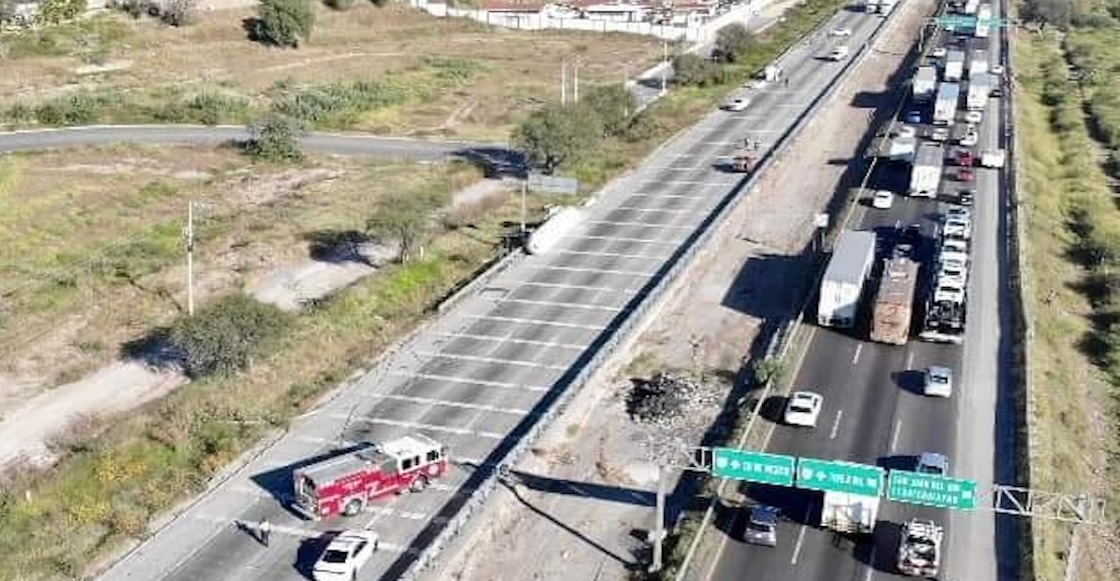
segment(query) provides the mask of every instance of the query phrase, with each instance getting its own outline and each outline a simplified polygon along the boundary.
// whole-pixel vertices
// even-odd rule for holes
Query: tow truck
[[[932,578],[938,575],[941,549],[944,532],[941,526],[932,521],[913,519],[903,526],[900,536],[897,565],[899,572],[905,575]]]
[[[442,444],[422,434],[416,434],[378,443],[365,442],[341,455],[298,468],[293,474],[294,497],[293,507],[296,511],[313,520],[339,515],[353,516],[361,512],[368,503],[385,495],[423,491],[432,480],[445,476],[448,468],[447,452]]]

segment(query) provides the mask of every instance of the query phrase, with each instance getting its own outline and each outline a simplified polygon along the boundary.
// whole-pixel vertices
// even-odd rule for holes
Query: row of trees
[[[563,166],[569,166],[594,155],[603,139],[626,136],[638,120],[632,116],[637,107],[637,102],[633,94],[622,85],[593,86],[578,103],[566,104],[552,103],[533,113],[514,131],[513,141],[515,146],[524,153],[531,164],[550,174]]]

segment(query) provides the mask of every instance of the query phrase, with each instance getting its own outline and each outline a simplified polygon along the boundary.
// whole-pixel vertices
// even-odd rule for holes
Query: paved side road
[[[80,127],[4,132],[0,133],[0,152],[26,151],[125,142],[170,145],[213,145],[249,138],[247,128],[243,126],[165,125],[102,125]],[[326,153],[352,155],[370,155],[421,160],[439,159],[451,155],[503,158],[512,155],[507,144],[458,141],[443,141],[350,134],[339,134],[312,132],[302,137],[302,144],[308,150]]]

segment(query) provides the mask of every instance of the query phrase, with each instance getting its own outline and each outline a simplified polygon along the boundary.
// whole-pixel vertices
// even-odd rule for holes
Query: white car
[[[966,122],[972,125],[979,125],[982,121],[983,115],[982,111],[976,110],[972,110],[965,113],[964,118]]]
[[[935,58],[944,58],[947,54],[947,48],[943,47],[937,47],[931,51],[930,55]]]
[[[934,293],[934,302],[939,303],[945,302],[957,304],[963,303],[965,297],[963,288],[955,286],[939,284]]]
[[[968,252],[968,244],[966,240],[952,239],[942,239],[941,254],[946,255],[950,253],[958,254],[967,258]]]
[[[743,88],[751,90],[761,90],[765,88],[769,85],[769,81],[762,79],[752,79],[743,84]]]
[[[312,574],[314,581],[351,581],[357,577],[357,572],[372,558],[373,554],[378,548],[379,538],[376,532],[365,530],[349,530],[341,533],[333,539],[313,567]]]
[[[978,143],[979,137],[975,125],[970,124],[967,128],[964,136],[960,139],[958,143],[963,146],[970,147],[974,146]]]
[[[751,103],[751,99],[743,97],[745,98],[737,98],[729,102],[725,105],[725,109],[729,111],[738,112],[746,110]]]
[[[930,137],[932,140],[937,141],[943,142],[948,140],[949,136],[949,129],[945,127],[937,127],[932,130]]]
[[[940,269],[937,274],[938,286],[950,286],[958,288],[964,288],[966,284],[967,273],[966,268],[957,261],[951,262],[942,262]]]
[[[993,65],[989,70],[990,74],[1000,76],[1002,76],[1005,70],[1002,65]]]
[[[838,28],[830,30],[830,36],[845,37],[849,37],[852,33],[851,29],[847,28]]]
[[[812,392],[798,391],[791,394],[787,403],[784,416],[785,424],[807,427],[815,427],[819,417],[823,401],[823,396]]]
[[[897,129],[897,137],[902,138],[913,138],[917,136],[916,128],[910,125],[899,125]]]
[[[946,220],[942,230],[944,236],[957,238],[967,240],[971,238],[971,221],[959,218],[950,218]]]
[[[967,220],[971,218],[971,211],[965,207],[957,205],[953,205],[948,208],[945,213],[945,218],[948,219],[955,218]]]
[[[952,369],[942,366],[930,366],[925,373],[923,388],[923,395],[949,398],[952,393],[953,384]]]
[[[872,200],[872,206],[877,209],[890,209],[893,205],[893,200],[894,196],[892,192],[885,190],[879,190],[874,192]]]
[[[834,47],[828,58],[833,61],[840,61],[848,57],[850,51],[848,47],[844,45]]]

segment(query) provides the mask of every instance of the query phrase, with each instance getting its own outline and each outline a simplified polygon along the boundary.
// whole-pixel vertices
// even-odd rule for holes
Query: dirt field
[[[0,260],[0,315],[0,414],[42,387],[70,382],[114,359],[121,343],[167,321],[186,307],[186,271],[183,233],[189,200],[196,202],[195,298],[198,305],[216,293],[255,288],[269,277],[307,262],[316,241],[330,238],[332,233],[361,230],[376,200],[385,193],[433,188],[451,191],[480,178],[472,168],[456,165],[380,164],[364,159],[319,157],[295,167],[258,166],[231,150],[118,147],[2,157],[0,161],[0,243],[6,250]]]
[[[559,98],[561,62],[567,56],[581,55],[580,82],[621,82],[660,58],[662,44],[654,38],[635,35],[516,31],[492,29],[464,19],[439,19],[394,3],[380,9],[364,1],[345,13],[318,6],[312,40],[298,50],[273,49],[248,40],[241,21],[254,15],[251,9],[231,9],[200,14],[198,23],[181,29],[166,27],[146,17],[135,21],[124,15],[110,15],[107,22],[95,22],[48,45],[8,38],[9,52],[0,81],[0,99],[32,105],[45,99],[83,90],[96,94],[122,95],[138,105],[117,113],[126,117],[149,106],[207,91],[248,97],[255,106],[264,106],[263,93],[278,83],[312,84],[381,79],[391,72],[407,83],[413,97],[391,106],[369,109],[353,127],[395,134],[438,133],[477,137],[507,137],[510,122],[546,100]],[[456,83],[438,83],[425,73],[425,63],[434,58],[458,59],[474,66],[470,78]]]

